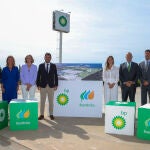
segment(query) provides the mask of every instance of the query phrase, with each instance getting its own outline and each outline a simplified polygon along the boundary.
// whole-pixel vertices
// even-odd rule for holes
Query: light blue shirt
[[[28,68],[27,64],[23,65],[22,64],[20,75],[21,83],[24,84],[28,84],[35,85],[36,84],[37,72],[37,66],[33,64],[32,64],[30,68]]]

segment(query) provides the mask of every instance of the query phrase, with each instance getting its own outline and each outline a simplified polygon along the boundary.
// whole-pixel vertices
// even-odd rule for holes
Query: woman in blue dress
[[[13,56],[8,56],[6,62],[6,67],[3,68],[2,73],[2,82],[1,86],[2,92],[2,97],[3,101],[7,101],[9,103],[12,99],[16,99],[17,97],[17,92],[19,88],[18,84],[19,80],[19,72],[18,67],[15,66],[15,60]]]

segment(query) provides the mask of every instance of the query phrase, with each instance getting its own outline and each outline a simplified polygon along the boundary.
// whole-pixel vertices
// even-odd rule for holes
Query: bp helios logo
[[[119,130],[123,129],[126,125],[126,121],[125,121],[124,117],[120,116],[115,116],[112,120],[112,124],[114,128]]]
[[[0,122],[2,122],[5,118],[5,110],[4,109],[0,109]]]
[[[68,96],[66,94],[62,93],[57,96],[57,100],[58,104],[62,105],[63,106],[67,104],[69,100]]]
[[[81,93],[80,98],[82,100],[92,100],[94,97],[94,91],[92,91],[88,90],[88,92],[86,89],[85,91]]]
[[[56,99],[57,99],[57,103],[62,106],[64,106],[68,104],[69,100],[68,93],[69,93],[69,89],[64,89],[64,92],[59,94]]]
[[[59,17],[59,22],[62,27],[65,27],[67,25],[67,21],[66,17],[62,16]]]
[[[23,110],[24,111],[20,110],[17,114],[16,117],[19,119],[25,119],[29,118],[30,114],[30,111],[28,109],[27,111]]]
[[[148,128],[150,128],[150,118],[145,121],[145,126]]]

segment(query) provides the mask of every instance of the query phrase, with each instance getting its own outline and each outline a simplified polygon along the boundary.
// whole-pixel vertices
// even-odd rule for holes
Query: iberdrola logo
[[[86,91],[82,92],[80,96],[81,100],[92,100],[94,97],[94,91],[87,90],[89,91],[85,90]]]
[[[27,111],[23,110],[24,111],[20,110],[17,114],[16,117],[19,119],[23,119],[23,118],[27,119],[30,115],[30,111],[28,109]]]
[[[68,104],[69,99],[67,95],[64,93],[62,93],[57,96],[57,100],[58,104],[59,104],[63,106],[67,104]]]
[[[150,128],[150,118],[145,121],[145,126],[148,128]]]
[[[126,125],[126,123],[125,119],[121,116],[116,116],[112,119],[112,123],[113,127],[119,130],[123,129]]]

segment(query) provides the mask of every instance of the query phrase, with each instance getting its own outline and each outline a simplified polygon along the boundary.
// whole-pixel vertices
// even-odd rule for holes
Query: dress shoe
[[[55,119],[53,115],[50,115],[50,119],[53,120]]]
[[[40,115],[38,118],[38,120],[43,120],[44,119],[44,115]]]

